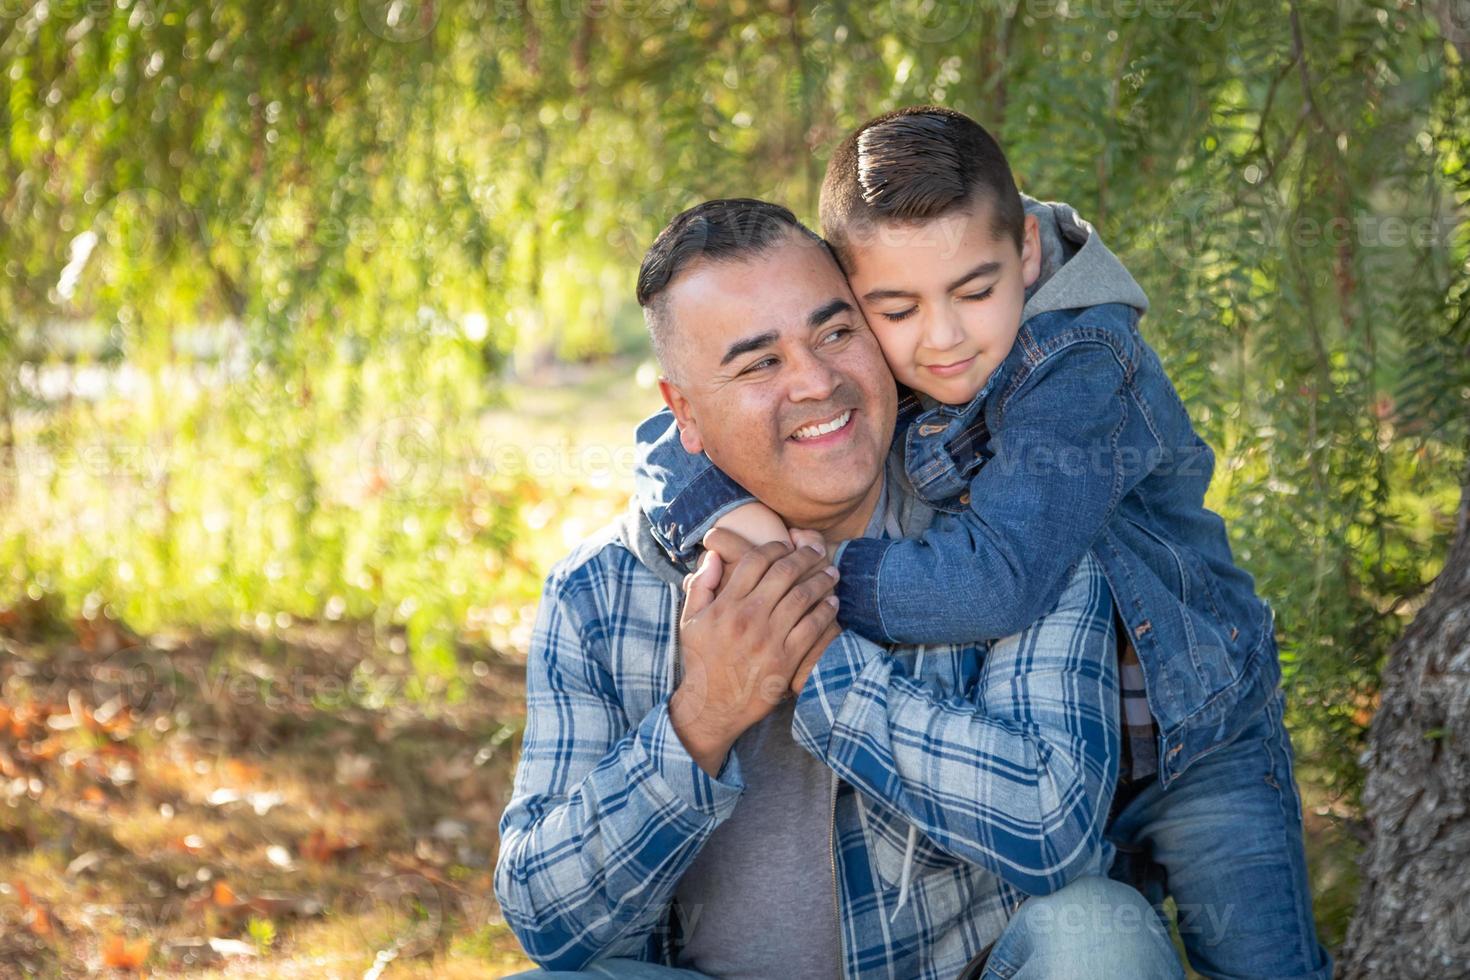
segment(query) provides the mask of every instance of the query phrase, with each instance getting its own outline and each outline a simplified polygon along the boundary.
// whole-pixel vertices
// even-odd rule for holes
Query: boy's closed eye
[[[910,317],[917,311],[918,307],[915,305],[893,312],[880,311],[878,315],[891,322],[899,322]],[[962,301],[978,302],[991,298],[995,288],[993,284],[981,291],[964,294],[956,297]]]

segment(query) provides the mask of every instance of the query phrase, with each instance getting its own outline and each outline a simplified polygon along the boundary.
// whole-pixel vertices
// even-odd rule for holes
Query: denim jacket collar
[[[987,445],[989,438],[985,407],[993,394],[1001,390],[1019,350],[1018,343],[969,402],[959,405],[941,403],[919,392],[907,391],[900,403],[898,427],[903,436],[894,445],[902,447],[902,458],[914,489],[930,506],[953,513],[967,505],[966,490],[975,472],[992,454]]]

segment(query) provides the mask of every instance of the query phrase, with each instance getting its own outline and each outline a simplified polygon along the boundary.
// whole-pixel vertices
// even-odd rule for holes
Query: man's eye
[[[839,342],[850,336],[854,331],[848,327],[840,327],[829,332],[823,339],[823,343],[835,342]]]
[[[775,357],[767,357],[753,363],[740,373],[747,374],[775,365],[776,361]]]
[[[894,312],[885,312],[879,313],[883,318],[892,322],[898,322],[908,318],[916,312],[917,306]]]
[[[995,287],[993,285],[980,292],[964,295],[959,298],[969,301],[980,301],[988,298],[993,294]]]

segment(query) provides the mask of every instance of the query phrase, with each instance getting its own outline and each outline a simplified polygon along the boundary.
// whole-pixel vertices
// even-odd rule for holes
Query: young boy
[[[1090,551],[1107,572],[1121,625],[1125,752],[1109,836],[1119,851],[1113,872],[1157,903],[1173,895],[1190,964],[1208,977],[1330,978],[1332,961],[1315,936],[1289,739],[1284,729],[1272,614],[1246,573],[1234,565],[1222,520],[1202,505],[1214,463],[1155,354],[1136,329],[1148,300],[1123,267],[1071,208],[1021,199],[1001,148],[982,127],[956,111],[919,106],[877,117],[846,138],[829,163],[819,202],[822,228],[903,392],[895,441],[914,492],[948,514],[919,539],[847,540],[835,552],[842,625],[878,642],[933,643],[995,638],[1018,633],[1049,607],[1079,561]],[[665,411],[641,425],[638,497],[664,547],[687,561],[715,521],[756,542],[787,535],[786,527],[703,457],[684,452],[673,417]]]

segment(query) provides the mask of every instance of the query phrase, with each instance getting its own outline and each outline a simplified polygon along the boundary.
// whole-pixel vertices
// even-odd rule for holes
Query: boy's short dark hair
[[[866,122],[842,141],[830,159],[821,190],[819,212],[824,235],[840,259],[846,259],[846,247],[883,222],[918,222],[938,218],[982,200],[990,206],[996,237],[1009,237],[1020,249],[1023,237],[1024,211],[1011,169],[998,143],[982,126],[962,113],[938,106],[915,106],[886,113]]]
[[[821,238],[800,222],[788,208],[756,199],[713,199],[681,212],[658,234],[642,261],[637,279],[636,298],[643,309],[657,358],[667,374],[673,370],[670,362],[671,330],[663,295],[677,275],[696,260],[733,260],[758,254],[794,234],[818,247],[826,247]]]

